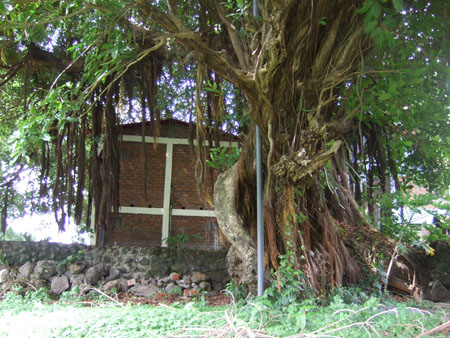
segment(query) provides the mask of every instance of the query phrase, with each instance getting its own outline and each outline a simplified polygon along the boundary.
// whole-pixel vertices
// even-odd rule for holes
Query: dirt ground
[[[175,303],[187,303],[194,300],[199,300],[204,299],[208,305],[213,306],[223,306],[227,305],[231,303],[231,299],[229,295],[219,293],[214,296],[203,296],[191,297],[181,296],[177,294],[171,293],[158,293],[153,297],[150,298],[146,297],[138,297],[134,296],[129,293],[119,293],[116,300],[125,305],[127,304],[138,305],[136,304],[144,305],[156,305],[164,304],[169,305]]]

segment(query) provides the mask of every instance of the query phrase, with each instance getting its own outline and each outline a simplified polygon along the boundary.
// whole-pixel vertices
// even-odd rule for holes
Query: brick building
[[[102,234],[102,245],[139,246],[167,246],[167,238],[181,242],[183,246],[212,250],[222,249],[219,239],[219,231],[213,208],[199,196],[195,174],[195,158],[188,140],[188,135],[193,129],[186,122],[170,119],[161,121],[159,135],[154,145],[153,128],[149,122],[146,126],[145,146],[147,166],[147,197],[144,191],[144,158],[142,148],[141,123],[121,125],[120,150],[121,154],[120,167],[120,198],[119,219],[114,229]],[[222,138],[224,146],[237,146],[236,139],[225,134]],[[208,170],[207,176],[212,188],[215,172]]]

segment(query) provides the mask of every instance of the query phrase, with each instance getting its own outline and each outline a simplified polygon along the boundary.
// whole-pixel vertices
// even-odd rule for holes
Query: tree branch
[[[335,41],[338,36],[339,26],[341,25],[342,15],[342,9],[327,31],[325,38],[324,38],[313,64],[312,69],[312,74],[315,79],[321,76],[319,74],[324,72],[325,67],[329,62],[331,54],[332,55],[334,44],[335,46]]]
[[[220,19],[225,26],[227,30],[229,36],[234,50],[237,56],[241,69],[248,69],[248,64],[246,61],[243,50],[238,37],[236,33],[236,28],[226,17],[226,10],[222,4],[220,0],[216,0],[216,5],[218,14]]]
[[[147,17],[154,21],[171,34],[170,36],[174,38],[179,46],[187,51],[195,51],[198,61],[203,63],[209,68],[213,70],[223,78],[231,82],[237,87],[241,89],[250,99],[256,100],[256,96],[255,83],[253,78],[253,74],[248,71],[235,68],[221,52],[213,50],[204,42],[199,34],[189,30],[171,13],[163,13],[153,6],[145,1],[140,0],[137,4],[137,9],[141,11],[144,17]]]

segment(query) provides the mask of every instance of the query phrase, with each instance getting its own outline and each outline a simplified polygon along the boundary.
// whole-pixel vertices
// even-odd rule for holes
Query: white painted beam
[[[169,236],[170,214],[170,206],[171,186],[172,172],[173,150],[173,143],[167,143],[166,148],[166,156],[165,171],[164,192],[163,215],[162,233],[161,242],[161,247],[167,247],[167,242],[166,240]]]
[[[89,244],[90,245],[95,245],[96,243],[97,232],[95,220],[95,203],[93,199],[91,209],[90,223],[90,226],[93,231],[93,232],[90,237]]]
[[[207,210],[187,209],[172,209],[172,215],[175,216],[186,216],[205,217],[215,217],[215,211],[213,210]]]
[[[131,207],[121,206],[119,209],[119,213],[123,214],[127,213],[128,214],[132,214],[151,215],[162,215],[164,214],[163,210],[165,209],[161,208],[155,208],[135,207]]]
[[[125,214],[148,215],[164,215],[164,208],[156,208],[134,207],[130,207],[122,206],[118,209],[120,214]],[[210,217],[215,217],[215,210],[184,209],[172,209],[170,213],[174,216]]]
[[[170,144],[189,145],[189,141],[187,139],[175,138],[158,137],[157,139],[157,143],[160,144]],[[138,142],[138,143],[142,142],[142,136],[134,135],[121,135],[120,137],[122,141],[129,142]],[[233,142],[225,141],[220,141],[220,145],[224,147],[238,147],[238,142],[234,141]],[[146,136],[145,138],[145,142],[148,143],[154,143],[154,137],[152,136]],[[194,140],[194,144],[198,144],[196,140]]]

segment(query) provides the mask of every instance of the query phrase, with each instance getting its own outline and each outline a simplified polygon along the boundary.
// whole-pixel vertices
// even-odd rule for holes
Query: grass
[[[293,303],[283,307],[275,307],[266,300],[257,299],[235,302],[228,306],[220,307],[211,307],[200,301],[183,304],[178,303],[168,306],[128,305],[122,306],[110,301],[100,301],[90,302],[89,306],[77,299],[67,295],[59,301],[50,302],[43,290],[21,296],[14,293],[8,293],[0,303],[0,337],[240,337],[405,337],[416,337],[442,324],[449,323],[450,308],[429,303],[421,305],[370,298],[362,304],[346,304],[340,296],[334,296],[326,306],[317,306],[313,300],[307,300],[301,303]]]

